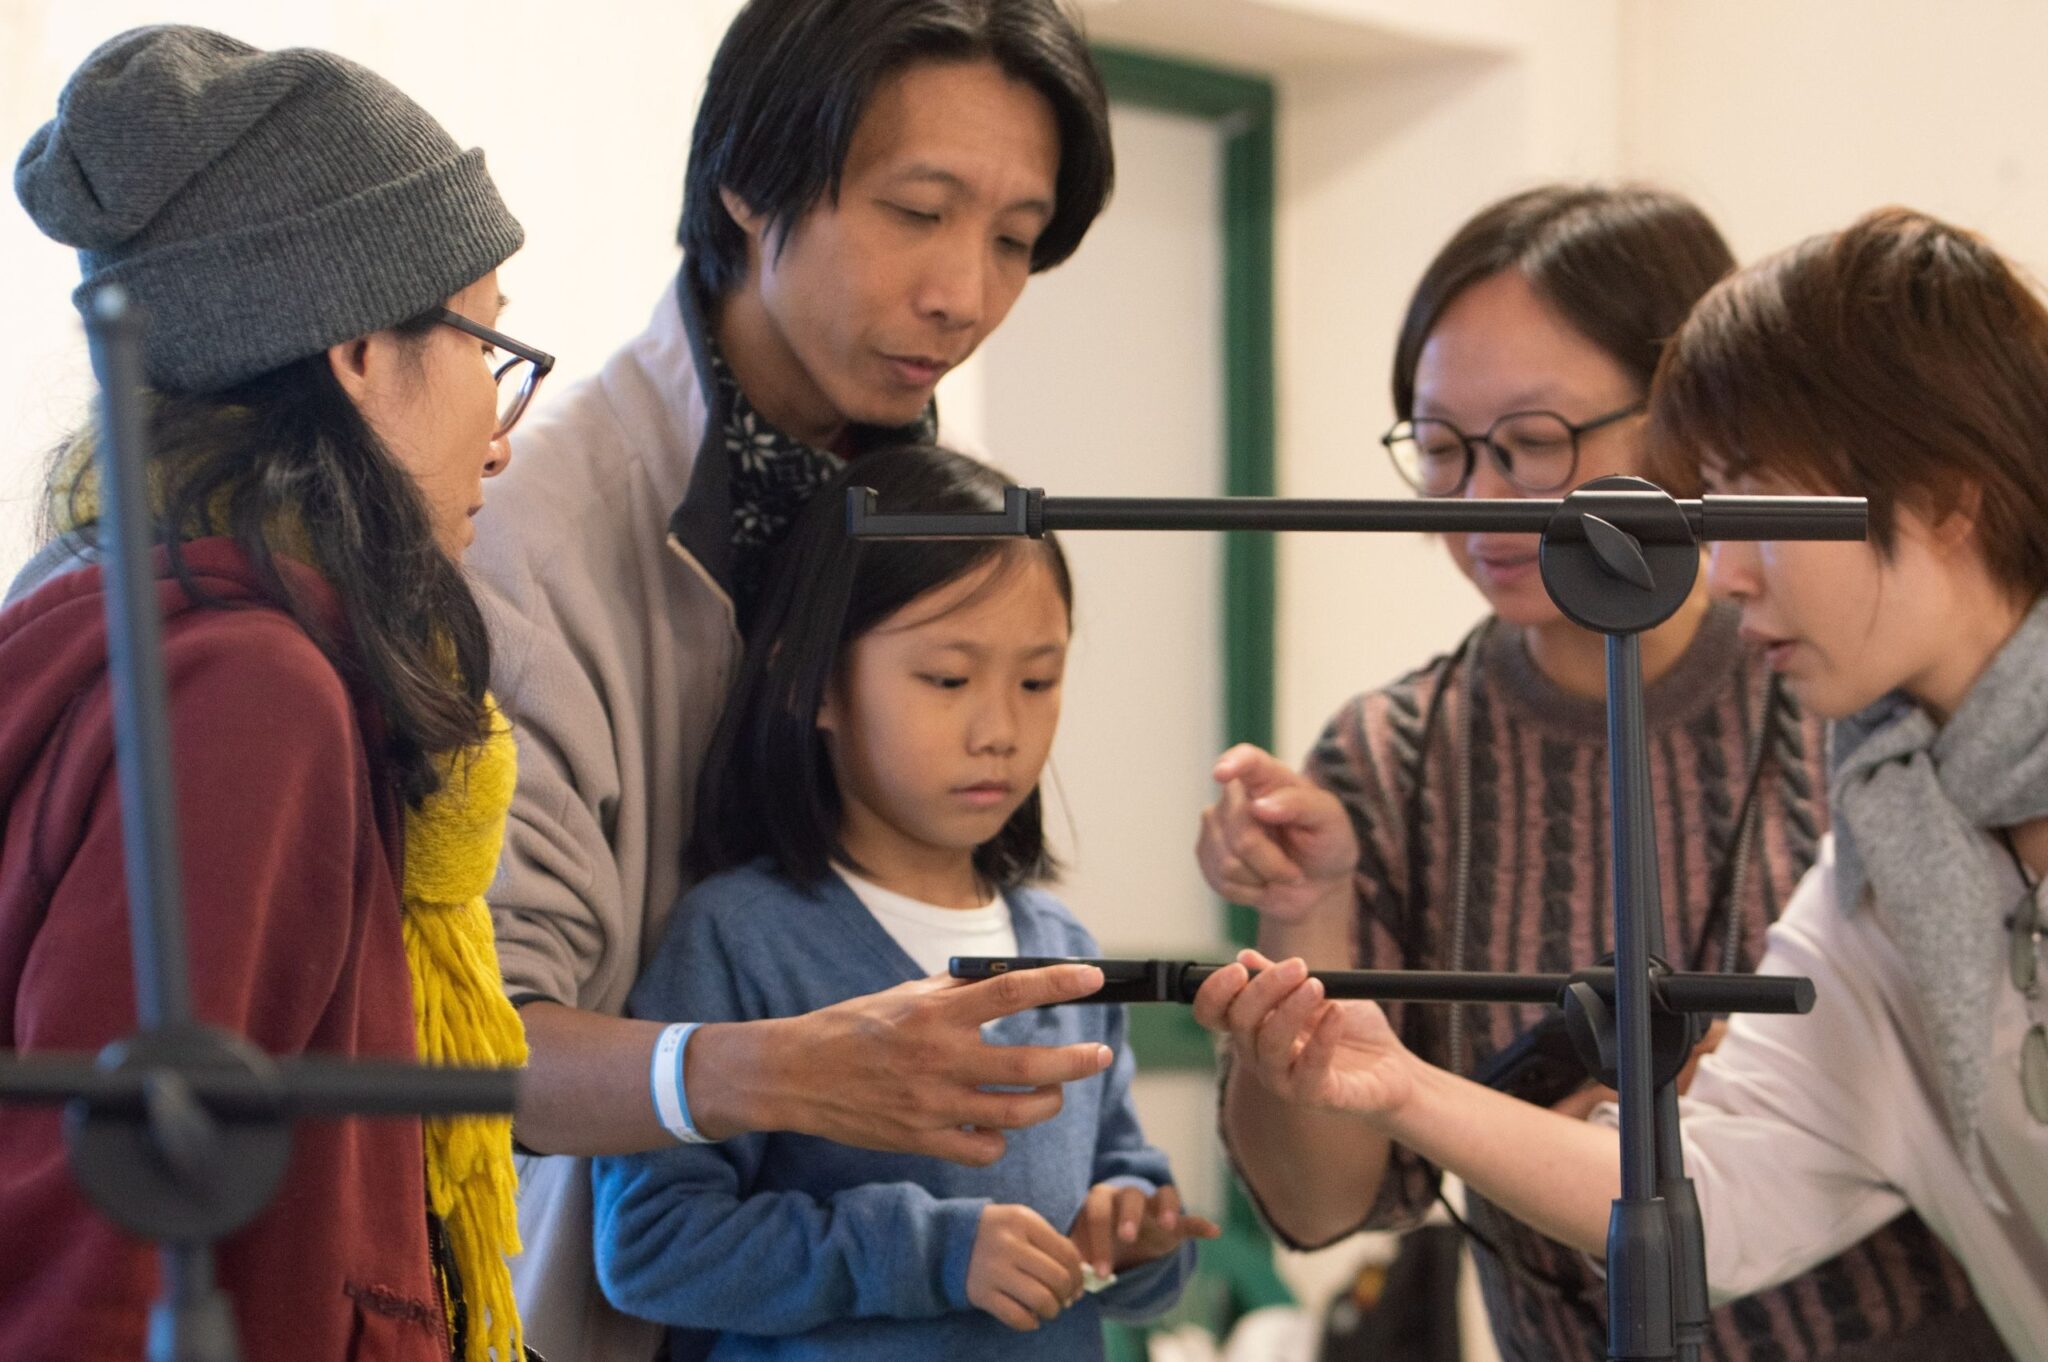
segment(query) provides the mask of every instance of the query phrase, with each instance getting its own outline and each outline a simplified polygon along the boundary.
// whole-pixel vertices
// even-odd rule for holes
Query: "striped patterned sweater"
[[[1604,703],[1563,692],[1534,666],[1519,630],[1492,622],[1460,649],[1383,689],[1354,698],[1331,722],[1309,759],[1310,775],[1342,797],[1360,839],[1358,962],[1363,967],[1560,972],[1591,961],[1612,947]],[[1812,860],[1825,822],[1824,746],[1819,721],[1803,716],[1738,638],[1733,608],[1715,605],[1684,655],[1645,695],[1668,959],[1679,968],[1755,967],[1767,928]],[[1911,1214],[1795,1282],[1715,1311],[1708,1356],[1721,1362],[2003,1359],[1959,1266]],[[1605,1284],[1584,1259],[1473,1197],[1468,1219],[1498,1251],[1475,1254],[1495,1334],[1506,1362],[1605,1357]],[[1424,1059],[1469,1073],[1537,1021],[1541,1007],[1396,1008],[1392,1021]],[[1398,1146],[1367,1227],[1406,1227],[1430,1209],[1438,1173]],[[1739,819],[1755,772],[1752,818]]]

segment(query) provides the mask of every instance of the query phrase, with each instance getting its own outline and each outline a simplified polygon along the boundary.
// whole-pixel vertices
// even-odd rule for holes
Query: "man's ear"
[[[762,216],[751,207],[732,188],[720,187],[719,194],[723,205],[735,224],[758,245],[762,242],[766,224]]]

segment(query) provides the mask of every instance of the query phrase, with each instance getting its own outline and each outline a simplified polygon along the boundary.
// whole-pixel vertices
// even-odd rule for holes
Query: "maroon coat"
[[[401,932],[401,811],[365,740],[377,723],[299,625],[262,601],[240,550],[217,538],[190,545],[187,556],[207,590],[246,609],[197,608],[172,578],[159,577],[194,1007],[199,1020],[241,1032],[269,1052],[414,1058],[414,1016]],[[99,569],[86,567],[53,579],[0,614],[0,1047],[92,1051],[136,1030]],[[301,1122],[287,1174],[272,1205],[218,1247],[218,1279],[232,1297],[245,1359],[443,1360],[449,1353],[427,1245],[422,1139],[417,1119]],[[68,1171],[56,1110],[0,1106],[0,1359],[139,1359],[159,1274],[155,1250],[108,1222],[83,1200]],[[332,611],[332,593],[308,575],[309,599]]]

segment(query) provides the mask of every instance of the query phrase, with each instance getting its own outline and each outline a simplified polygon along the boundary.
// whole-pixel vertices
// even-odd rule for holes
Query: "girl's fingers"
[[[1052,1319],[1082,1293],[1078,1255],[1071,1267],[1034,1245],[1020,1247],[1011,1260],[1012,1266],[1020,1275],[1020,1280],[1027,1280],[1036,1291],[1026,1303],[1043,1318]]]
[[[1181,1203],[1178,1189],[1170,1184],[1159,1189],[1150,1200],[1148,1211],[1152,1218],[1164,1229],[1171,1232],[1176,1229],[1181,1213]]]
[[[1122,1186],[1115,1189],[1114,1200],[1115,1214],[1114,1219],[1118,1244],[1135,1243],[1146,1219],[1147,1195],[1143,1189],[1135,1186]]]
[[[1113,1198],[1098,1191],[1090,1193],[1077,1224],[1082,1233],[1075,1235],[1077,1248],[1084,1259],[1093,1265],[1099,1274],[1107,1274],[1114,1257],[1112,1232]]]
[[[1184,1239],[1218,1239],[1221,1234],[1221,1228],[1217,1223],[1205,1217],[1189,1214],[1182,1214],[1177,1221],[1176,1232]]]
[[[1082,1283],[1082,1258],[1078,1246],[1068,1237],[1040,1218],[1029,1226],[1028,1239],[1031,1246],[1052,1262],[1055,1272],[1054,1284],[1064,1300],[1071,1300],[1080,1294]]]
[[[1065,1296],[1036,1276],[1028,1273],[1020,1276],[1005,1288],[1007,1294],[1032,1313],[1039,1322],[1055,1320],[1067,1307],[1070,1297]]]
[[[1030,1332],[1040,1327],[1041,1319],[1031,1307],[1021,1301],[1006,1288],[999,1288],[999,1292],[985,1309],[1003,1324],[1018,1332]]]

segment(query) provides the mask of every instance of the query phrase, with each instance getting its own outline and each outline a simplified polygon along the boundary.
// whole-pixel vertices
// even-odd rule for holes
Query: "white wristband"
[[[697,1130],[692,1120],[683,1079],[687,1042],[699,1023],[676,1023],[666,1028],[657,1040],[650,1066],[650,1085],[655,1112],[662,1125],[678,1142],[686,1144],[706,1144],[716,1142]]]

